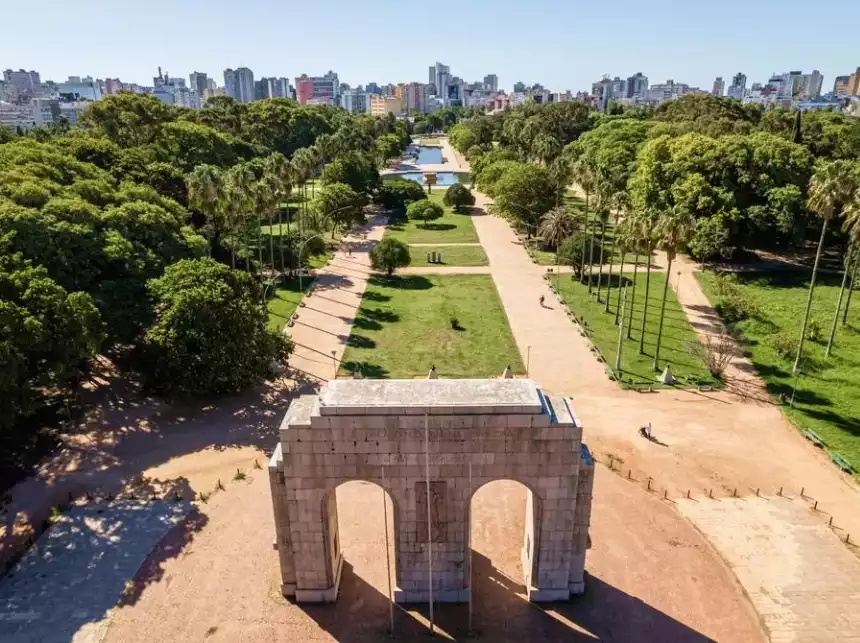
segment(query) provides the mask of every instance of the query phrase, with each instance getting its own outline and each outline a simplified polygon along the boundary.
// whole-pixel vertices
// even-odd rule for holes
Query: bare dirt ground
[[[525,489],[514,482],[496,482],[482,489],[473,500],[473,537],[474,629],[481,640],[506,642],[533,641],[764,641],[756,617],[731,574],[694,528],[679,520],[673,509],[602,469],[598,475],[587,594],[568,603],[539,606],[525,601],[519,560],[525,510]],[[200,509],[208,519],[206,527],[179,551],[166,541],[144,566],[129,597],[113,613],[106,643],[194,641],[266,642],[309,641],[381,641],[387,636],[389,609],[386,575],[382,499],[379,487],[365,483],[349,483],[338,489],[338,508],[345,565],[339,600],[334,605],[297,606],[279,596],[276,555],[271,546],[273,529],[266,474],[256,471],[248,481],[232,482]],[[435,618],[440,639],[466,640],[469,608],[464,605],[436,605]],[[395,608],[396,641],[427,640],[427,606],[414,609]],[[684,568],[684,574],[665,574],[668,565]],[[173,539],[187,540],[179,528]]]

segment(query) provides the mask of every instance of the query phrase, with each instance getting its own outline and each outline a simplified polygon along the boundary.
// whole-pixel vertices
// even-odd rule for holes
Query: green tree
[[[351,226],[362,221],[364,217],[363,212],[364,199],[350,187],[342,183],[332,183],[323,186],[313,202],[312,207],[317,216],[317,226],[318,230],[324,230],[326,222],[330,223],[332,230],[340,229],[347,229]]]
[[[256,383],[269,375],[271,362],[284,360],[292,349],[291,344],[283,334],[267,330],[267,313],[265,307],[260,305],[260,288],[248,273],[238,272],[207,258],[181,261],[168,267],[161,278],[152,280],[149,285],[157,313],[155,321],[145,335],[146,371],[150,387],[176,397],[235,393]]]
[[[565,209],[561,207],[555,207],[542,216],[538,230],[538,234],[550,247],[554,248],[556,256],[556,273],[558,278],[558,270],[560,263],[560,248],[563,241],[573,235],[578,227],[578,223],[574,217]]]
[[[530,236],[538,225],[540,220],[556,203],[556,190],[551,178],[546,169],[535,165],[522,163],[507,169],[495,184],[494,195],[496,207],[502,214],[525,226]]]
[[[408,266],[411,262],[411,258],[408,246],[400,241],[389,237],[384,237],[371,251],[371,267],[375,270],[384,270],[388,276],[393,274],[396,268]]]
[[[176,112],[170,107],[151,95],[120,92],[89,104],[79,118],[78,123],[82,128],[94,131],[105,136],[122,148],[144,145],[153,142],[161,133],[163,125],[174,119]]]
[[[558,257],[557,261],[572,268],[574,275],[577,279],[581,278],[583,254],[583,241],[584,233],[578,232],[564,239],[560,244],[558,250]]]
[[[397,215],[402,215],[405,211],[408,205],[414,202],[426,199],[428,197],[419,183],[396,176],[384,182],[377,192],[375,199],[379,205]]]
[[[200,165],[186,178],[187,183],[190,207],[198,211],[205,217],[206,225],[210,232],[210,243],[213,253],[220,240],[220,236],[224,228],[224,213],[227,196],[225,177],[218,168],[212,165]]]
[[[328,164],[322,174],[322,184],[342,183],[347,185],[359,194],[368,197],[378,188],[380,181],[378,170],[370,155],[357,152],[348,152]]]
[[[667,260],[667,266],[661,305],[653,367],[659,371],[659,361],[665,315],[665,309],[671,273],[672,263],[678,252],[688,241],[695,226],[695,220],[690,212],[680,207],[670,212],[665,213],[658,219],[656,231],[661,248],[666,252]]]
[[[475,198],[471,191],[464,185],[460,183],[455,183],[448,188],[443,198],[444,205],[452,208],[454,212],[461,213],[465,208],[473,206],[475,202]]]
[[[793,372],[797,373],[801,368],[803,346],[810,313],[817,274],[826,234],[829,223],[839,217],[846,205],[850,202],[857,188],[857,172],[852,162],[842,160],[824,163],[820,166],[810,181],[808,208],[822,219],[823,223],[810,282],[807,303],[805,309]]]
[[[103,329],[99,314],[90,296],[81,292],[69,293],[50,278],[43,267],[35,266],[10,249],[8,235],[0,238],[0,315],[3,331],[0,335],[0,357],[3,367],[0,377],[0,398],[4,401],[0,408],[0,439],[5,438],[14,425],[38,411],[52,391],[66,392],[81,376],[84,362],[97,354],[103,339]]]
[[[407,208],[406,213],[409,220],[421,221],[426,226],[427,222],[436,220],[440,218],[444,215],[444,210],[441,206],[434,202],[429,200],[422,200],[410,204]]]

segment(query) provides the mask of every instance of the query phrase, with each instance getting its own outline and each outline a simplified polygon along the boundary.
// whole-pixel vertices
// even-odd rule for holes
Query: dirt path
[[[341,246],[327,266],[318,272],[311,296],[306,296],[297,311],[298,319],[288,331],[295,345],[295,349],[289,360],[290,367],[311,380],[326,381],[334,376],[343,353],[369,278],[374,274],[370,267],[370,251],[384,234],[386,217],[378,214],[363,228],[344,237],[341,241]]]

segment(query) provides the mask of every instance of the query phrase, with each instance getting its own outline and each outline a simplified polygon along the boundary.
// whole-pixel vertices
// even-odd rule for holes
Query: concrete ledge
[[[464,603],[469,601],[470,592],[469,588],[452,590],[434,590],[433,595],[433,599],[434,603]],[[429,590],[414,590],[406,591],[399,588],[394,589],[394,602],[398,604],[429,603]]]
[[[585,585],[584,580],[583,582],[569,583],[569,591],[571,596],[580,595],[585,594]]]
[[[295,589],[295,599],[297,603],[331,603],[336,602],[342,573],[343,561],[343,556],[339,553],[338,558],[334,584],[329,588],[318,590],[309,590]]]
[[[570,592],[569,588],[559,589],[541,589],[529,586],[527,591],[528,601],[537,603],[563,601],[569,600],[570,596]]]

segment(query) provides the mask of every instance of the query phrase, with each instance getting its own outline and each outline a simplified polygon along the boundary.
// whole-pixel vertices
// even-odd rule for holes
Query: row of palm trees
[[[213,251],[225,239],[230,248],[231,266],[236,268],[237,250],[242,246],[238,238],[249,239],[249,228],[255,230],[258,266],[263,268],[263,220],[267,220],[269,227],[269,253],[271,274],[276,274],[274,239],[274,227],[276,223],[279,234],[280,273],[285,272],[284,237],[282,233],[283,213],[281,205],[289,196],[296,185],[301,192],[299,227],[309,217],[307,202],[308,180],[315,176],[324,158],[318,149],[302,148],[295,152],[291,161],[276,151],[263,160],[259,178],[251,163],[240,163],[227,169],[207,164],[197,166],[186,178],[190,206],[204,215]],[[250,271],[250,248],[246,246],[244,254],[245,266]]]
[[[643,255],[647,258],[644,300],[638,349],[640,354],[645,354],[645,331],[648,315],[651,274],[650,256],[658,248],[666,251],[667,265],[661,300],[653,369],[659,370],[666,304],[672,265],[678,254],[688,243],[696,227],[696,220],[688,210],[681,207],[662,212],[635,212],[630,210],[624,197],[610,194],[596,181],[590,168],[580,162],[573,166],[574,178],[585,194],[584,212],[571,213],[562,207],[551,209],[541,220],[539,235],[548,243],[556,248],[556,264],[560,263],[558,251],[564,240],[576,234],[581,234],[580,280],[588,284],[588,292],[604,305],[605,312],[610,313],[613,262],[616,246],[621,250],[621,272],[628,253],[634,253],[634,269],[632,283],[632,300],[635,301],[639,259]],[[825,354],[830,356],[839,324],[846,325],[853,287],[849,289],[846,304],[842,306],[849,280],[851,285],[860,268],[860,171],[854,162],[840,160],[823,164],[810,180],[808,206],[823,222],[811,278],[794,365],[795,373],[801,369],[803,349],[821,257],[829,226],[840,217],[844,219],[843,229],[849,233],[849,246],[843,258],[843,274]],[[614,218],[614,232],[609,251],[608,278],[603,292],[603,271],[606,230],[610,218]],[[594,276],[594,245],[599,236],[600,249],[596,287]],[[621,288],[616,295],[615,316],[616,327],[620,322]],[[631,340],[632,314],[626,329],[626,337]],[[591,196],[595,197],[593,218],[591,212]]]
[[[662,248],[667,254],[667,266],[661,301],[653,369],[659,370],[667,297],[672,264],[679,250],[686,245],[695,227],[695,220],[688,212],[679,210],[661,213],[641,213],[629,211],[624,200],[607,194],[596,187],[591,174],[583,165],[577,164],[575,170],[578,183],[586,194],[585,207],[582,213],[572,213],[563,208],[553,208],[542,218],[539,234],[548,243],[555,246],[557,253],[556,263],[559,264],[558,249],[564,240],[576,234],[582,234],[579,275],[581,282],[587,284],[588,292],[604,305],[604,311],[610,314],[612,298],[612,277],[616,247],[621,253],[621,273],[628,254],[633,253],[634,261],[631,300],[635,302],[639,260],[643,254],[647,259],[646,266],[645,295],[641,318],[641,330],[638,349],[640,354],[645,354],[645,330],[647,322],[651,275],[650,257],[656,248]],[[608,254],[608,267],[604,289],[604,251],[606,247],[606,234],[610,219],[614,219],[614,226]],[[619,286],[616,295],[614,324],[618,326],[622,321],[620,315],[622,290]],[[632,339],[633,314],[627,318],[626,333],[627,339]],[[596,191],[596,198],[593,219],[590,212],[592,193]],[[599,242],[599,255],[595,263],[595,242]],[[597,280],[593,277],[597,265]]]

